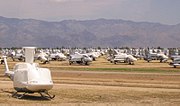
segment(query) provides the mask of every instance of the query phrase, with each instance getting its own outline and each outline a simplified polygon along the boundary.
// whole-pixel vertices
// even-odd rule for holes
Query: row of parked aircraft
[[[145,61],[150,62],[154,60],[158,60],[162,63],[164,63],[168,61],[170,59],[173,61],[169,64],[175,67],[176,69],[176,66],[180,66],[180,58],[179,53],[178,51],[174,51],[170,56],[170,53],[168,49],[167,49],[163,51],[160,49],[148,49],[150,50],[144,49],[137,49],[134,51],[128,51],[125,49],[116,49],[112,51],[110,51],[112,52],[108,54],[107,60],[111,62],[112,63],[116,64],[121,62],[131,64],[135,64],[133,63],[139,59],[142,59],[142,57]]]
[[[154,60],[158,60],[161,62],[167,62],[169,58],[170,59],[173,61],[169,64],[175,67],[178,66],[180,66],[180,58],[178,49],[174,49],[174,51],[170,53],[169,49],[163,49],[165,50],[159,49],[115,49],[109,49],[111,48],[103,49],[95,49],[89,48],[91,49],[36,49],[36,52],[34,56],[34,60],[39,60],[43,63],[45,64],[50,62],[51,61],[63,61],[67,60],[69,61],[69,65],[76,63],[83,65],[88,65],[93,61],[94,61],[99,57],[106,54],[108,62],[109,61],[115,64],[120,63],[135,64],[135,62],[139,59],[143,59],[148,62],[150,62]],[[8,56],[6,57],[11,57],[13,61],[20,60],[18,61],[23,61],[25,60],[24,51],[23,49],[11,50],[13,49],[3,49],[1,52],[1,54]],[[3,61],[3,59],[1,62],[2,65]]]
[[[165,54],[167,53],[160,51],[162,50],[152,52],[150,49],[147,53],[147,51],[139,50],[139,52],[135,52],[135,54],[131,53],[130,53],[125,49],[115,49],[93,50],[83,50],[79,49],[75,50],[63,50],[63,53],[62,51],[57,49],[57,50],[52,51],[47,49],[43,50],[43,49],[36,50],[36,54],[35,51],[36,47],[25,47],[22,49],[18,50],[18,53],[13,50],[2,50],[1,53],[3,55],[0,60],[1,64],[5,64],[5,68],[4,75],[8,77],[13,81],[13,85],[16,92],[12,94],[12,97],[21,98],[22,98],[28,93],[38,93],[44,98],[48,99],[52,99],[56,96],[55,95],[51,95],[47,92],[52,89],[53,85],[53,83],[50,70],[46,68],[40,68],[38,64],[34,62],[34,59],[42,59],[45,63],[49,61],[48,58],[51,58],[52,61],[59,60],[66,60],[68,55],[69,62],[70,66],[73,63],[83,64],[87,65],[94,60],[104,54],[108,55],[107,59],[112,63],[116,64],[122,62],[130,64],[135,64],[133,63],[139,59],[136,58],[140,58],[144,57],[145,60],[149,62],[153,60],[160,60],[160,62],[166,62],[169,57]],[[12,71],[9,70],[7,60],[7,56],[10,56],[13,60],[18,59],[19,61],[23,61],[25,62],[15,64],[15,65]],[[171,55],[172,62],[169,64],[175,67],[180,65],[180,57],[179,55],[175,53],[175,55]],[[22,93],[24,94],[20,94],[20,92]]]
[[[57,49],[51,50],[53,49],[37,49],[35,54],[34,57],[35,62],[36,60],[40,60],[41,62],[45,64],[50,62],[51,61],[62,61],[69,60],[69,61],[70,66],[71,64],[76,63],[80,64],[89,65],[90,62],[95,61],[97,57],[98,57],[102,54],[104,54],[104,52],[100,51],[97,52],[97,51],[88,50],[88,52],[83,51],[79,49],[75,50],[71,50],[71,51],[66,49],[62,50]],[[25,60],[24,51],[23,49],[20,49],[16,50],[4,50],[0,53],[7,56],[8,57],[12,58],[13,61],[23,61]]]
[[[47,63],[51,60],[60,60],[58,61],[66,60],[67,57],[62,53],[60,52],[51,52],[51,53],[47,51],[46,52],[43,50],[37,50],[35,55],[34,56],[35,60],[39,60],[43,62],[43,63]],[[23,61],[25,60],[24,51],[23,49],[20,49],[16,50],[7,50],[2,53],[2,54],[12,58],[13,61],[20,60],[18,61]]]

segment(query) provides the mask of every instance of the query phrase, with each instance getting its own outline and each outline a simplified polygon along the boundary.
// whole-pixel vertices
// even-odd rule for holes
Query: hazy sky
[[[42,20],[55,21],[59,21],[71,19],[82,20],[89,20],[101,18],[112,19],[120,19],[136,21],[141,21],[156,22],[166,24],[176,24],[180,23],[180,0],[0,0],[0,16],[2,16],[12,18],[21,18],[25,19],[30,18]]]

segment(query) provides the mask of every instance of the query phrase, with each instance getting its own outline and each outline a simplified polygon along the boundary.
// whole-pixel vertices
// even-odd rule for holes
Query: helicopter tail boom
[[[9,68],[7,62],[6,56],[3,56],[5,68],[5,73],[4,71],[5,76],[9,77],[12,81],[13,80],[14,74],[14,72],[13,71],[9,71]]]

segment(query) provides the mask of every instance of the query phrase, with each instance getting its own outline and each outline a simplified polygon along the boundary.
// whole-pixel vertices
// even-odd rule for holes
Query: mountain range
[[[180,24],[174,25],[167,25],[158,23],[144,22],[136,22],[127,20],[115,19],[108,19],[86,20],[65,20],[58,22],[51,22],[39,20],[32,19],[28,19],[8,18],[0,16],[0,47],[4,48],[5,47],[20,47],[25,46],[48,47],[160,47],[180,47]]]

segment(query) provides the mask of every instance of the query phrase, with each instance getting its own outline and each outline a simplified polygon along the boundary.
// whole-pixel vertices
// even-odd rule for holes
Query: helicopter
[[[53,88],[53,82],[51,76],[50,70],[46,68],[40,68],[38,64],[36,63],[32,63],[34,62],[34,58],[35,50],[36,47],[25,47],[22,49],[25,49],[25,62],[21,63],[18,63],[14,66],[13,71],[10,71],[8,67],[6,56],[3,56],[5,67],[5,73],[4,71],[5,76],[9,77],[13,82],[14,90],[15,88],[16,92],[12,94],[12,97],[15,97],[19,99],[24,97],[26,94],[31,93],[39,93],[43,98],[52,99],[56,96],[54,95],[51,96],[48,92],[49,90]],[[19,94],[19,93],[23,93],[24,94]]]

